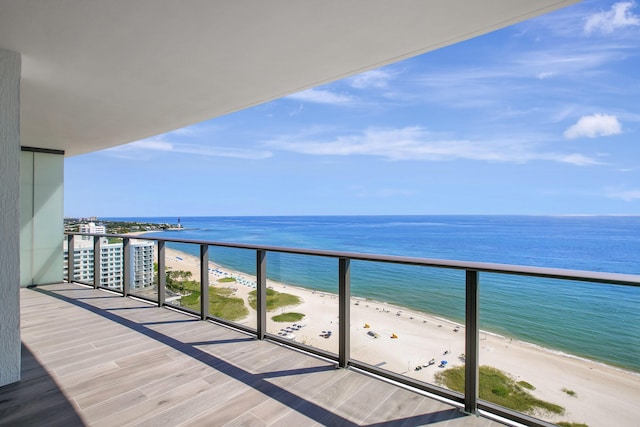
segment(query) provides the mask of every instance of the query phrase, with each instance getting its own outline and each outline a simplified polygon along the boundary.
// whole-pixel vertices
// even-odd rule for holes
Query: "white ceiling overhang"
[[[21,110],[21,145],[62,150],[68,155],[82,154],[138,140],[249,107],[299,91],[398,61],[504,27],[576,2],[572,0],[429,0],[321,0],[240,0],[226,1],[204,0],[0,0],[0,47],[22,53]]]

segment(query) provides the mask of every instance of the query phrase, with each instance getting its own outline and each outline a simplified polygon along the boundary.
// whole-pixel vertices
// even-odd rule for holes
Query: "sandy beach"
[[[531,393],[538,398],[563,406],[566,410],[563,415],[544,415],[544,419],[554,422],[565,421],[585,423],[590,426],[635,426],[640,416],[640,374],[552,351],[530,344],[482,331],[480,339],[480,364],[492,366],[510,374],[518,381],[525,381],[536,387]],[[464,342],[464,325],[423,313],[385,303],[359,298],[351,298],[351,358],[430,383],[434,383],[434,374],[440,370],[463,364]],[[338,349],[338,295],[270,281],[266,285],[277,291],[298,295],[302,302],[298,306],[282,308],[268,314],[268,332],[284,334],[290,339],[336,353]],[[210,261],[209,270],[209,286],[233,288],[236,296],[247,300],[249,292],[255,288],[255,277],[229,270]],[[194,280],[200,280],[199,261],[196,257],[167,248],[166,263],[168,269],[192,271]],[[276,323],[269,318],[273,315],[291,311],[305,314],[304,319],[296,323],[303,326],[285,331],[293,323]],[[250,308],[250,316],[237,322],[255,328],[256,324],[256,312]],[[237,281],[222,283],[217,281],[224,277],[233,277]],[[416,370],[417,366],[426,365],[430,359],[435,359],[436,364]],[[443,360],[447,361],[446,368],[437,367]]]

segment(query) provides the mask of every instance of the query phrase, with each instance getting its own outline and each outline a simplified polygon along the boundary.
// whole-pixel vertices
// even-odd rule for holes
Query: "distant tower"
[[[177,228],[182,228],[180,218],[178,218]]]

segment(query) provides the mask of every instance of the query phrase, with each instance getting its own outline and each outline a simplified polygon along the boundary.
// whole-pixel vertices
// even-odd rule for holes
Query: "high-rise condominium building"
[[[153,267],[154,259],[154,242],[138,241],[131,241],[130,246],[130,257],[132,268],[132,276],[131,285],[132,289],[138,289],[153,285],[154,280],[154,271]],[[105,238],[101,243],[100,250],[101,269],[100,274],[100,286],[115,289],[121,288],[123,284],[123,270],[124,252],[122,243],[108,243]],[[73,263],[75,280],[83,282],[93,282],[94,265],[95,259],[94,248],[91,240],[77,239],[74,244],[74,250]],[[68,268],[68,248],[64,248],[64,273],[66,278]]]
[[[103,225],[97,225],[93,222],[88,222],[90,223],[80,224],[79,229],[80,232],[83,233],[106,234],[106,227]],[[81,236],[81,240],[92,240],[92,236]]]

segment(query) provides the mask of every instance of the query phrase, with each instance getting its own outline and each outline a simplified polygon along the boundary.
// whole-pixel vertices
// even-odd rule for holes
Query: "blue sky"
[[[430,214],[640,214],[640,5],[633,2],[586,1],[567,8],[487,35],[375,70],[186,128],[122,146],[65,159],[65,216],[149,216]]]

